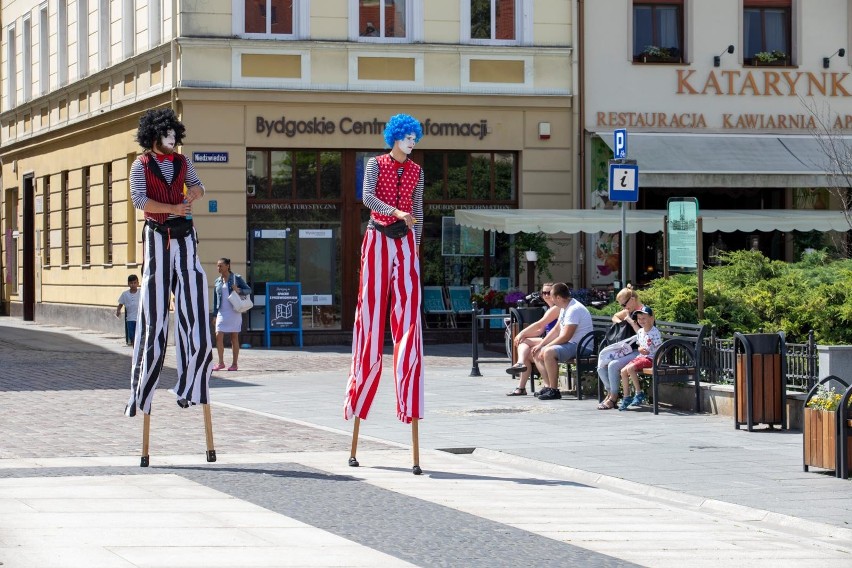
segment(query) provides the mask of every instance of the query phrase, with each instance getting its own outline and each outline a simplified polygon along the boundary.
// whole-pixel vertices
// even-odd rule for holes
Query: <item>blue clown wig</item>
[[[386,143],[388,147],[393,147],[396,140],[403,140],[408,134],[415,133],[415,139],[419,142],[423,134],[420,123],[414,117],[404,114],[398,114],[391,117],[386,124],[383,135]]]

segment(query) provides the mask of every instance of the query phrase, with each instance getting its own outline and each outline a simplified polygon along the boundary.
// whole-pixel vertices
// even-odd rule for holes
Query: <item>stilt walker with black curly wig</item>
[[[390,307],[390,324],[393,343],[393,365],[399,421],[412,424],[413,472],[416,476],[422,473],[419,463],[418,421],[423,415],[423,394],[424,372],[422,362],[423,346],[421,314],[419,246],[423,224],[423,201],[424,179],[422,169],[408,158],[415,144],[423,136],[420,122],[408,115],[401,114],[391,117],[385,127],[384,138],[391,149],[389,153],[369,159],[365,168],[363,190],[363,203],[372,210],[361,248],[360,285],[353,332],[353,358],[348,382],[344,411],[345,419],[355,418],[349,466],[359,466],[356,454],[360,420],[366,419],[376,392],[381,374],[385,321]]]
[[[143,234],[143,270],[131,374],[131,394],[125,410],[126,416],[135,416],[137,409],[144,413],[142,467],[149,465],[148,443],[152,402],[164,360],[168,332],[170,296],[174,294],[176,354],[178,381],[171,391],[176,395],[178,405],[184,408],[199,404],[203,406],[208,462],[216,461],[209,404],[209,381],[212,370],[212,352],[207,279],[197,253],[197,237],[191,214],[192,203],[204,196],[205,190],[190,160],[174,150],[183,138],[186,129],[171,109],[149,110],[141,117],[136,139],[145,151],[131,164],[130,191],[133,205],[146,213]]]

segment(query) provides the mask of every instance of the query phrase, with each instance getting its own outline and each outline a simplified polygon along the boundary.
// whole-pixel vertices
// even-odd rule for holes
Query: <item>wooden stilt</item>
[[[412,441],[414,465],[413,466],[413,475],[420,475],[422,471],[419,465],[419,443],[418,422],[418,418],[412,418]]]
[[[358,467],[359,463],[356,458],[357,445],[358,441],[360,422],[360,418],[355,416],[354,421],[351,449],[349,461],[349,466],[354,467]]]
[[[146,413],[143,413],[143,430],[142,453],[140,467],[149,467],[149,444],[150,422],[150,414]]]
[[[212,418],[209,404],[202,404],[204,418],[207,450],[206,455],[207,462],[216,462],[216,453],[214,447],[212,424]]]

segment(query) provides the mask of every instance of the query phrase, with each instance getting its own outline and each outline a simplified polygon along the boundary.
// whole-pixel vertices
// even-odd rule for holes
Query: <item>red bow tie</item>
[[[174,155],[172,154],[160,154],[154,153],[154,155],[158,162],[162,162],[165,160],[169,161],[173,161]]]

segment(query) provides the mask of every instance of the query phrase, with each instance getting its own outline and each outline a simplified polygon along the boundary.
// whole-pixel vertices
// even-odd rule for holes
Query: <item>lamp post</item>
[[[525,254],[527,262],[527,282],[528,294],[532,293],[535,289],[535,264],[537,261],[537,251],[527,250]]]

